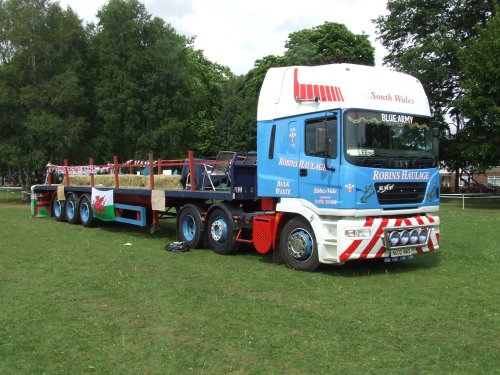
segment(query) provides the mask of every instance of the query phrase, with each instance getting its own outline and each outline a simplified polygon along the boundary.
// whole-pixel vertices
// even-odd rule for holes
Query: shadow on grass
[[[388,273],[395,274],[400,274],[419,271],[425,269],[431,269],[437,267],[440,263],[440,258],[439,253],[427,253],[423,254],[417,254],[414,259],[394,262],[386,263],[381,259],[377,259],[363,260],[348,262],[341,266],[332,266],[322,265],[319,271],[323,274],[331,275],[337,277],[355,277],[386,274]]]
[[[326,275],[330,275],[336,277],[351,277],[351,278],[385,274],[389,273],[394,274],[398,274],[418,271],[424,269],[431,269],[438,266],[440,262],[440,258],[439,253],[425,253],[415,255],[414,259],[387,263],[380,259],[375,259],[361,260],[348,262],[341,266],[333,265],[321,265],[317,272]],[[161,222],[161,228],[160,232],[150,233],[150,226],[144,227],[137,227],[117,222],[99,222],[98,229],[116,233],[125,232],[131,236],[143,238],[161,238],[165,239],[165,245],[175,240],[175,220]],[[262,255],[255,251],[251,245],[246,244],[242,244],[237,252],[232,255],[223,255],[238,257],[242,258],[242,263],[255,262],[262,262],[277,267],[287,267],[281,262],[276,262],[273,258],[272,252]],[[192,249],[203,251],[214,251],[210,249]]]
[[[393,274],[399,274],[418,271],[424,269],[431,269],[437,267],[440,263],[440,255],[438,251],[437,253],[432,253],[416,254],[413,259],[386,263],[381,259],[377,259],[359,260],[347,262],[343,265],[331,265],[321,264],[319,268],[316,272],[326,275],[330,275],[336,277],[360,277],[372,275],[378,275],[390,273]],[[256,261],[286,267],[282,262],[278,263],[274,261],[273,256],[271,252],[264,255],[259,254],[251,249],[246,248],[239,251],[237,255],[240,255],[246,260],[254,262]]]
[[[167,241],[174,241],[176,236],[175,229],[175,220],[171,220],[167,221],[160,222],[160,228],[153,233],[151,233],[151,224],[144,227],[135,226],[129,224],[112,221],[98,221],[97,225],[94,229],[98,229],[106,231],[112,233],[126,233],[132,236],[146,238],[163,238]]]

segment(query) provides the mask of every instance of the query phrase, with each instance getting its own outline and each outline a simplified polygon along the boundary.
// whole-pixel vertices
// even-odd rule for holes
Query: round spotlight
[[[404,246],[405,245],[407,245],[410,240],[410,235],[408,231],[406,230],[405,230],[401,232],[400,237],[400,244]]]
[[[410,240],[410,244],[412,244],[412,245],[417,243],[419,239],[419,233],[417,229],[413,229],[409,234]]]
[[[393,231],[395,232],[391,232],[389,237],[391,245],[392,246],[397,246],[400,240],[400,236],[399,232]]]
[[[419,231],[419,243],[421,244],[425,244],[427,242],[428,236],[428,230],[424,228]]]

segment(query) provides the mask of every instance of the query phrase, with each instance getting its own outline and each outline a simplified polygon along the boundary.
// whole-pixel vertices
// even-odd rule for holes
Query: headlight
[[[417,243],[419,239],[419,234],[418,230],[414,229],[409,234],[409,241],[412,245]]]
[[[410,235],[408,231],[405,230],[401,232],[400,237],[400,244],[403,246],[407,245],[410,239]]]
[[[424,228],[419,231],[419,243],[421,244],[425,244],[427,242],[428,236],[428,230]]]
[[[391,232],[389,237],[391,244],[391,246],[397,246],[400,240],[400,236],[399,232],[393,231],[395,232]]]

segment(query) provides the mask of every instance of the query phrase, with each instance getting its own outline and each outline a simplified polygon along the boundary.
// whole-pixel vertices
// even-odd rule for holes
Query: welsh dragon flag
[[[102,191],[94,188],[92,188],[92,194],[91,198],[92,202],[92,208],[94,213],[94,217],[101,220],[106,221],[115,221],[114,201],[113,194],[113,190],[106,191]]]

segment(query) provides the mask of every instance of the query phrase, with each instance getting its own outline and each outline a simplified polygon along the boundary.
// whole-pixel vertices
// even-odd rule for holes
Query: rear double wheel
[[[87,194],[83,194],[80,199],[78,213],[81,224],[86,227],[91,227],[95,226],[96,222],[96,220],[94,217],[90,198]]]
[[[216,253],[227,255],[229,254],[233,254],[239,249],[239,242],[236,241],[236,233],[233,218],[224,210],[220,208],[216,208],[210,213],[207,228],[207,235],[210,246]]]
[[[57,196],[54,196],[52,203],[52,213],[56,220],[60,222],[64,221],[65,217],[64,210],[64,201],[57,200]]]
[[[283,228],[280,238],[280,251],[282,258],[289,268],[295,269],[301,271],[313,271],[317,269],[319,265],[317,244],[313,229],[312,228],[308,221],[301,217],[296,217],[287,222]]]
[[[200,207],[192,204],[187,204],[181,208],[177,222],[177,231],[180,241],[184,242],[191,248],[198,248],[203,247],[203,232],[202,211]]]
[[[76,197],[72,194],[70,194],[66,197],[66,201],[64,209],[66,217],[66,220],[71,224],[78,224],[79,222],[78,205]]]

